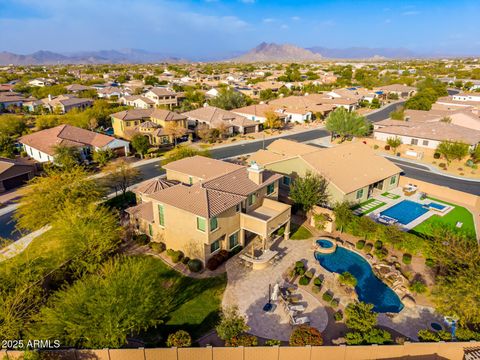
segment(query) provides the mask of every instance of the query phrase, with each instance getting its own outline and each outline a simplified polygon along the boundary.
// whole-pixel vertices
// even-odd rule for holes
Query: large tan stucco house
[[[166,170],[166,179],[154,179],[143,183],[135,189],[138,205],[126,210],[136,231],[147,234],[154,241],[165,243],[167,248],[181,251],[190,258],[197,258],[205,262],[214,254],[222,249],[229,251],[240,245],[244,246],[247,240],[258,235],[266,246],[271,240],[274,232],[285,226],[284,236],[288,239],[290,230],[290,205],[284,204],[278,201],[280,175],[264,169],[255,164],[249,167],[199,156],[195,156],[170,163],[164,166]]]
[[[187,133],[188,126],[187,116],[179,114],[175,112],[163,109],[152,108],[146,109],[134,109],[122,111],[111,115],[112,125],[115,135],[122,138],[130,139],[136,134],[140,134],[148,137],[150,144],[154,146],[168,145],[174,142],[173,136],[168,134],[165,128],[171,125],[184,128]]]
[[[338,202],[347,201],[353,203],[365,202],[374,192],[385,192],[398,186],[399,177],[402,170],[390,161],[376,154],[366,145],[362,143],[347,143],[329,148],[321,148],[284,139],[274,141],[264,150],[260,150],[252,155],[250,159],[266,169],[270,170],[283,175],[281,187],[288,189],[292,181],[299,177],[304,177],[309,171],[323,176],[328,182],[329,203],[333,205]]]

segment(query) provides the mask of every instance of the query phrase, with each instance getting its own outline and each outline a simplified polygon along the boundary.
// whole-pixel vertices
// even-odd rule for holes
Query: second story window
[[[267,195],[269,195],[273,193],[275,189],[275,185],[273,182],[271,185],[270,183],[267,187]]]
[[[291,182],[291,178],[288,176],[284,176],[282,179],[282,183],[287,186],[290,186]]]
[[[252,206],[256,201],[256,194],[250,194],[248,197],[248,206]]]
[[[212,217],[210,220],[210,231],[213,231],[217,229],[218,227],[218,221],[216,217]]]
[[[164,212],[164,206],[162,205],[158,205],[159,217],[159,224],[160,226],[164,226],[165,225]]]
[[[198,217],[197,218],[197,229],[203,232],[205,232],[206,227],[206,223],[204,218]]]

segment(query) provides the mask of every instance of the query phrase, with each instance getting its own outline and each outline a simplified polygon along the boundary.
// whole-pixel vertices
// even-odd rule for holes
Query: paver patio
[[[277,306],[274,312],[264,312],[263,307],[268,301],[269,284],[282,283],[282,274],[296,261],[302,259],[306,260],[309,267],[313,266],[315,262],[313,255],[311,241],[304,241],[284,240],[275,248],[286,256],[276,265],[262,270],[250,270],[241,265],[238,257],[231,259],[226,266],[228,278],[228,283],[223,300],[223,306],[237,305],[240,312],[247,316],[247,324],[251,327],[250,333],[265,338],[287,341],[292,330],[288,317],[281,304]],[[304,315],[310,317],[311,325],[322,331],[326,328],[328,321],[328,315],[320,301],[306,291],[300,288],[298,292],[302,294],[302,303],[307,306]]]

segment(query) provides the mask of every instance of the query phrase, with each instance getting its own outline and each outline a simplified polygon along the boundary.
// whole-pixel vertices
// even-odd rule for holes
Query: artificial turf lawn
[[[303,226],[298,226],[300,227],[294,226],[292,223],[292,234],[290,237],[290,239],[295,240],[304,240],[309,238],[313,236],[311,232],[306,228]]]
[[[429,199],[441,203],[453,206],[454,208],[444,216],[434,215],[429,218],[425,221],[416,226],[412,229],[413,231],[421,234],[430,235],[430,229],[433,224],[438,223],[443,224],[447,224],[455,228],[457,222],[462,222],[463,224],[460,230],[462,230],[466,233],[471,237],[476,238],[476,235],[474,221],[472,213],[464,207],[451,203],[434,198],[430,197],[426,197]]]

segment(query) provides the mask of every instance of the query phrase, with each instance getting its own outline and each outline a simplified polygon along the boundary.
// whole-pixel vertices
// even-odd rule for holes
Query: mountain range
[[[330,48],[317,46],[305,48],[290,44],[262,43],[248,51],[220,54],[222,53],[212,54],[211,58],[193,59],[186,59],[168,54],[137,49],[87,51],[71,53],[59,53],[43,50],[27,55],[22,55],[9,52],[0,52],[0,65],[7,65],[11,64],[20,65],[74,64],[141,63],[159,63],[163,62],[174,63],[193,61],[222,61],[245,62],[282,62],[295,61],[299,62],[324,60],[329,59],[345,59],[372,60],[395,59],[429,58],[450,56],[445,54],[419,54],[404,48],[370,48],[366,47]]]

